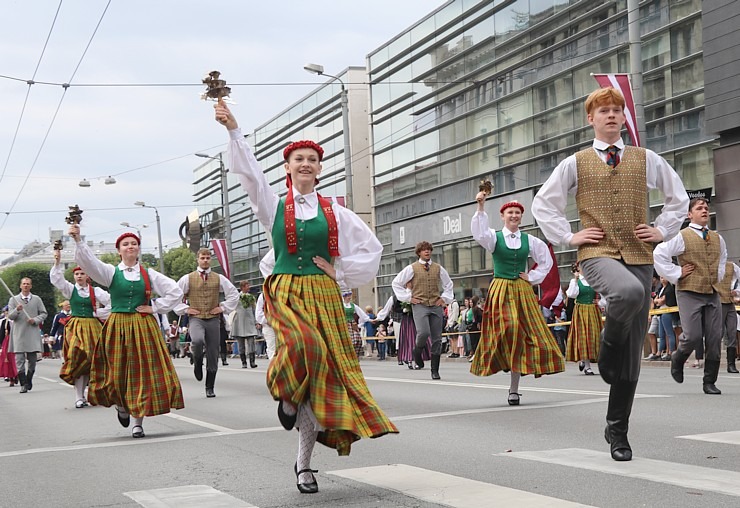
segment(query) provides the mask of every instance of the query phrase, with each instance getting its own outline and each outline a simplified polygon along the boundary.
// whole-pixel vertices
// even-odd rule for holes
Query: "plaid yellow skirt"
[[[276,350],[267,372],[267,386],[274,399],[289,401],[296,405],[309,402],[318,422],[325,430],[319,433],[318,441],[327,446],[336,449],[339,455],[349,455],[352,443],[361,438],[374,438],[399,431],[379,407],[368,389],[349,335],[341,294],[336,282],[326,275],[297,276],[288,274],[277,274],[267,278],[264,285],[266,313],[276,336]]]
[[[491,282],[484,310],[480,338],[470,370],[472,374],[479,376],[488,376],[500,371],[513,371],[525,375],[532,374],[536,377],[561,372],[565,369],[565,361],[552,334],[548,328],[530,283],[522,279],[514,280],[495,278]]]
[[[596,360],[598,357],[600,346],[600,336],[603,325],[601,313],[597,304],[585,304],[575,303],[567,340],[568,344],[566,357],[567,361]]]
[[[153,315],[144,316],[138,313],[112,313],[103,327],[101,340],[94,346],[90,377],[88,399],[91,404],[108,407],[115,405],[123,407],[134,417],[153,416],[168,413],[172,409],[182,409],[184,405],[180,383],[170,358],[159,327]]]
[[[74,380],[82,376],[90,374],[92,353],[95,345],[100,339],[102,332],[102,325],[98,319],[93,317],[72,317],[64,327],[63,356],[64,362],[60,370],[60,378],[69,384],[74,385]]]

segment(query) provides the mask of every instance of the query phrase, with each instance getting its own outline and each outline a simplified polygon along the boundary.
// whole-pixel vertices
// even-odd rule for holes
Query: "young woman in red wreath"
[[[118,422],[124,427],[128,427],[133,416],[132,438],[144,438],[143,417],[164,414],[184,407],[181,387],[154,313],[167,313],[182,301],[183,294],[176,282],[152,269],[146,269],[139,264],[140,240],[135,234],[127,232],[118,237],[115,244],[122,261],[116,266],[101,262],[81,239],[79,225],[71,225],[68,233],[76,242],[75,261],[95,281],[109,288],[112,308],[111,313],[102,330],[102,336],[93,350],[88,398],[91,405],[116,406]],[[156,301],[151,302],[152,291],[158,295]]]
[[[276,335],[276,352],[267,372],[267,385],[274,399],[278,401],[278,415],[282,425],[289,431],[295,425],[299,430],[299,449],[295,467],[298,490],[302,493],[317,493],[318,486],[310,464],[311,455],[316,441],[337,450],[339,455],[349,455],[352,442],[361,438],[373,438],[398,431],[375,402],[367,386],[349,336],[340,287],[358,287],[371,281],[377,272],[383,247],[364,222],[352,212],[321,197],[315,189],[322,166],[323,149],[313,141],[300,141],[290,144],[283,152],[287,177],[288,193],[284,199],[275,194],[227,106],[219,102],[216,106],[215,119],[229,130],[230,171],[236,174],[249,196],[256,216],[272,237],[276,263],[263,288],[267,318]]]
[[[88,283],[89,278],[83,269],[78,266],[73,269],[74,285],[65,279],[63,268],[60,263],[61,251],[54,250],[54,264],[50,271],[50,281],[69,301],[71,309],[71,317],[64,326],[63,361],[59,377],[75,388],[75,408],[82,408],[88,405],[84,395],[85,388],[88,384],[93,350],[101,335],[102,330],[101,319],[107,319],[110,313],[110,294],[99,287],[94,287]]]
[[[552,266],[552,260],[547,245],[541,240],[518,230],[525,207],[520,203],[514,201],[503,204],[499,210],[503,226],[500,231],[490,230],[484,204],[487,193],[481,191],[476,196],[477,210],[472,219],[471,228],[474,239],[487,250],[492,252],[494,272],[486,299],[480,337],[471,366],[471,373],[478,376],[489,376],[499,371],[512,372],[508,400],[508,405],[520,405],[519,380],[522,375],[532,374],[536,377],[561,372],[565,369],[565,361],[555,340],[547,325],[532,287],[542,282]],[[537,264],[536,269],[527,271],[527,260],[530,256]]]

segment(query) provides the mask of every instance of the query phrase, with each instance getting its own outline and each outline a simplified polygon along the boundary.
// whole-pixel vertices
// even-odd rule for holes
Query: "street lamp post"
[[[350,130],[349,121],[348,96],[348,91],[344,83],[339,77],[331,75],[325,73],[322,65],[316,64],[306,64],[303,69],[310,73],[329,77],[339,81],[341,88],[341,106],[343,126],[344,150],[345,173],[346,195],[346,207],[351,210],[353,209],[353,179],[351,155]]]
[[[217,157],[202,153],[195,153],[196,156],[213,160],[217,160],[219,164],[222,199],[222,212],[224,223],[224,233],[225,237],[228,263],[228,272],[231,278],[234,278],[233,262],[232,233],[230,217],[229,196],[227,177],[227,170],[223,162],[222,152],[220,152]]]
[[[151,208],[155,210],[155,214],[157,227],[158,239],[159,259],[159,263],[160,273],[166,276],[164,266],[163,255],[164,255],[162,242],[160,217],[158,213],[158,209],[155,207],[150,205],[146,205],[144,201],[137,201],[133,204],[136,206],[140,206],[146,208]]]
[[[120,222],[120,225],[126,227],[126,228],[135,229],[140,240],[142,238],[142,234],[141,231],[138,226],[134,226],[132,225],[128,222],[124,221],[125,222]],[[141,227],[145,228],[148,226],[144,223]]]

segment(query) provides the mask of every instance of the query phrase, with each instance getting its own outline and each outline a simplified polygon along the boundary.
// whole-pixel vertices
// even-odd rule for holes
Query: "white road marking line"
[[[495,501],[495,506],[514,506],[518,508],[563,507],[580,507],[589,506],[568,501],[460,477],[403,464],[330,471],[329,474],[394,491],[426,502],[435,503],[455,508],[478,508],[482,506],[492,506]]]
[[[64,386],[67,386],[73,388],[75,387],[63,381],[60,381],[56,379],[53,379],[42,376],[38,376],[36,377],[46,381]]]
[[[176,487],[128,492],[122,493],[145,508],[200,508],[205,506],[223,508],[258,508],[253,505],[206,485],[191,485]]]
[[[170,412],[172,413],[167,413],[163,416],[182,421],[195,425],[210,429],[211,430],[219,432],[231,432],[235,431],[232,429],[202,421],[191,418],[178,414]]]
[[[698,466],[637,457],[628,462],[619,462],[612,460],[609,453],[576,448],[552,450],[504,453],[494,454],[498,456],[531,460],[639,479],[677,486],[686,489],[693,489],[735,496],[740,496],[740,472],[721,470]]]
[[[677,438],[682,439],[696,440],[701,441],[727,444],[740,445],[740,431],[727,431],[729,432],[724,432],[700,434],[677,436]]]

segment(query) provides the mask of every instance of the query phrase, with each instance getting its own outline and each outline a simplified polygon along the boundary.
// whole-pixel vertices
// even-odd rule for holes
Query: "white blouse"
[[[61,265],[52,265],[50,272],[50,281],[62,294],[67,300],[71,297],[74,287],[81,298],[89,298],[89,291],[90,285],[83,287],[77,284],[72,284],[64,278],[64,274]],[[95,316],[101,319],[107,319],[110,313],[111,307],[111,300],[108,292],[99,287],[93,287],[96,301],[103,307],[95,309]]]

